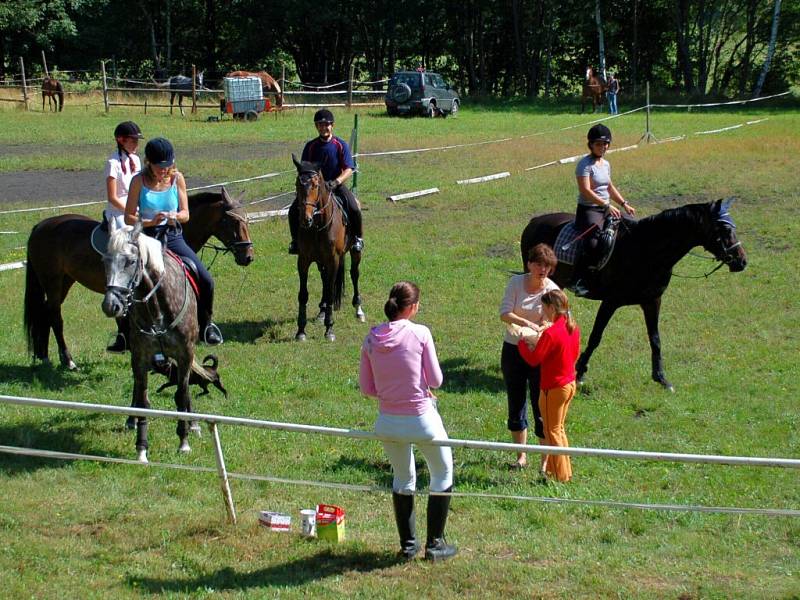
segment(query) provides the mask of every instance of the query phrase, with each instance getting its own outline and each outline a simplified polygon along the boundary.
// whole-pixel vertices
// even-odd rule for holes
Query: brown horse
[[[581,113],[583,113],[585,108],[585,104],[587,100],[591,100],[593,108],[593,114],[603,104],[605,92],[607,91],[607,83],[603,78],[595,74],[592,67],[587,67],[586,72],[585,79],[583,84],[581,102]]]
[[[256,77],[260,79],[262,83],[262,90],[264,95],[270,94],[274,94],[276,99],[276,106],[282,106],[282,98],[280,85],[278,83],[271,75],[264,71],[252,72],[239,70],[230,72],[225,77]]]
[[[340,308],[344,287],[345,253],[350,252],[351,260],[350,273],[354,290],[352,304],[356,309],[356,316],[362,323],[365,319],[358,287],[361,252],[352,250],[353,237],[346,231],[343,211],[331,189],[327,187],[319,166],[313,162],[300,162],[292,155],[298,174],[296,182],[297,198],[300,208],[300,228],[298,234],[298,252],[297,267],[300,280],[298,326],[295,340],[302,341],[306,340],[305,327],[307,322],[306,309],[309,294],[307,287],[308,271],[312,262],[316,262],[321,274],[323,290],[318,318],[324,317],[326,340],[335,341],[332,311]]]
[[[48,76],[44,78],[41,88],[42,94],[42,111],[44,111],[45,98],[47,97],[48,101],[48,105],[51,111],[59,112],[63,110],[64,100],[64,92],[62,84],[59,81]]]
[[[76,367],[64,339],[61,306],[75,281],[96,293],[105,293],[105,279],[102,258],[92,247],[90,237],[98,222],[86,216],[67,214],[46,219],[34,226],[28,240],[24,310],[24,325],[28,341],[28,349],[35,358],[47,363],[50,329],[54,334],[58,345],[61,364],[72,370]],[[204,192],[189,196],[190,220],[184,225],[183,234],[188,245],[197,252],[213,235],[221,241],[226,250],[234,253],[237,264],[247,267],[255,256],[249,234],[246,211],[238,201],[232,200],[224,188],[219,192]]]

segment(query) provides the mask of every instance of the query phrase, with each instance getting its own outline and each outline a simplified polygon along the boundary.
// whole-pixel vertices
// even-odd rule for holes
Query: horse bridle
[[[143,261],[137,247],[136,260],[136,270],[126,286],[117,286],[113,285],[107,286],[107,290],[113,293],[122,300],[124,308],[122,317],[126,317],[133,302],[133,294],[135,289],[141,282],[143,275]],[[104,253],[104,259],[109,260],[110,256]]]
[[[324,215],[324,212],[332,201],[333,195],[333,189],[325,187],[328,193],[323,203],[319,207],[319,199],[315,202],[303,202],[302,207],[311,207],[314,209],[311,217],[313,219],[319,215]],[[320,174],[316,171],[305,171],[298,174],[298,181],[302,184],[305,189],[309,179]],[[324,230],[328,228],[333,219],[333,211],[331,211],[331,215],[329,220],[318,227],[319,230]],[[305,180],[303,176],[307,176]]]
[[[234,253],[240,250],[246,250],[254,246],[253,241],[236,241],[236,240],[221,246],[211,243],[204,244],[203,248],[208,248],[216,252],[206,268],[210,269],[220,254]],[[247,217],[236,212],[242,207],[238,207],[224,212],[225,216],[241,222],[248,223]]]
[[[705,274],[696,276],[682,275],[673,273],[673,276],[684,278],[707,278],[724,266],[732,263],[735,258],[735,249],[741,246],[741,241],[737,240],[734,244],[727,246],[723,239],[719,227],[715,227],[716,233],[715,241],[722,252],[712,252],[713,258],[699,254],[689,252],[689,255],[699,258],[717,261],[718,264],[711,270]],[[726,212],[715,219],[715,223],[720,223],[733,230],[737,229],[735,225],[728,216]]]

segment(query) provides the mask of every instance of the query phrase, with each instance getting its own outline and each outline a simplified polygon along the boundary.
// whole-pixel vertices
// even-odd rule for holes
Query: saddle
[[[556,239],[554,249],[559,262],[575,266],[581,260],[584,250],[584,240],[593,233],[581,233],[576,229],[574,220],[563,226]],[[603,228],[598,237],[597,253],[593,268],[598,271],[603,268],[613,253],[620,220],[609,215],[605,217]]]

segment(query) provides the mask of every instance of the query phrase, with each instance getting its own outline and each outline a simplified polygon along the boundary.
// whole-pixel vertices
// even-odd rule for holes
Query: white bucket
[[[300,512],[300,532],[303,537],[316,537],[316,509],[302,509]]]

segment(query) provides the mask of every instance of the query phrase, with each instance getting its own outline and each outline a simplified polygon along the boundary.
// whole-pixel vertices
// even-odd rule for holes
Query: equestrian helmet
[[[612,135],[610,129],[606,126],[602,124],[597,124],[590,129],[587,135],[588,141],[590,144],[596,141],[603,141],[610,144],[612,141]]]
[[[326,109],[320,109],[315,113],[314,118],[314,123],[329,123],[333,124],[335,122],[333,114],[330,110]]]
[[[172,166],[175,162],[175,155],[173,146],[170,141],[164,138],[159,137],[149,140],[145,148],[145,156],[148,162],[152,165],[164,168]]]
[[[128,137],[141,139],[144,137],[139,126],[134,121],[126,121],[118,124],[114,131],[114,138],[123,137]]]

